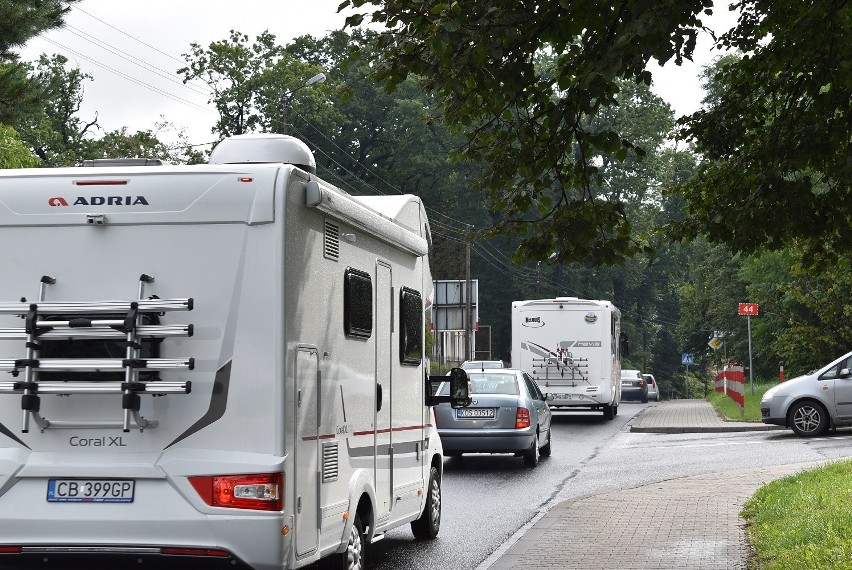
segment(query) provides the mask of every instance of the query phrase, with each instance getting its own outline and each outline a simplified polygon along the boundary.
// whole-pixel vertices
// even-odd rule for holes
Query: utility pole
[[[465,321],[465,336],[467,360],[473,360],[473,332],[474,330],[472,322],[472,292],[471,269],[471,240],[473,225],[468,225],[469,233],[466,245],[466,289],[465,300],[466,304]]]

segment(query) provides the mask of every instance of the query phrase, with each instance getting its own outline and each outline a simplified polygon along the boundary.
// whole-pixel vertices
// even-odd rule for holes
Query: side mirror
[[[454,368],[451,370],[450,381],[451,407],[456,408],[468,407],[471,403],[470,392],[470,383],[466,371],[460,368]]]
[[[621,332],[619,337],[620,349],[621,356],[629,356],[629,341],[625,332]]]
[[[427,381],[426,400],[426,406],[432,406],[442,403],[450,403],[451,407],[456,408],[468,407],[471,403],[469,379],[466,372],[460,368],[453,368],[450,372],[449,376],[429,376]]]
[[[554,394],[552,393],[546,393],[545,396],[545,401],[553,401],[555,398]]]

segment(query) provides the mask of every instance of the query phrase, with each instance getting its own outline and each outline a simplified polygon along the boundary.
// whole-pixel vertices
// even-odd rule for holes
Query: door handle
[[[382,386],[381,384],[377,384],[376,392],[377,402],[377,411],[381,411],[383,402],[383,395]]]

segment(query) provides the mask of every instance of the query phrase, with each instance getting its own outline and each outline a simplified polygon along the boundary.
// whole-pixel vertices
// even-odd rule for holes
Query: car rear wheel
[[[808,400],[796,403],[791,408],[788,414],[788,424],[794,433],[802,437],[811,437],[820,435],[826,431],[828,427],[828,416],[827,412],[823,406],[817,402]]]
[[[532,467],[536,467],[539,462],[539,455],[538,436],[536,436],[533,441],[531,446],[524,454],[524,461],[527,466]]]
[[[603,406],[603,416],[605,420],[610,420],[614,419],[615,415],[615,407],[608,404]]]

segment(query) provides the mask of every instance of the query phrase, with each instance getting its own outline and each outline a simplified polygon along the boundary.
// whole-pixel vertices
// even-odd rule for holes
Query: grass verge
[[[760,406],[760,401],[764,392],[773,386],[777,385],[777,382],[769,383],[755,383],[754,388],[754,395],[751,394],[751,390],[747,381],[744,386],[745,392],[745,415],[741,415],[739,405],[732,399],[723,393],[713,392],[708,395],[707,399],[713,406],[719,415],[727,420],[736,421],[761,421]]]
[[[746,502],[742,514],[747,520],[748,539],[754,550],[754,567],[760,570],[817,569],[852,570],[852,461],[843,461],[774,481],[762,487]]]

